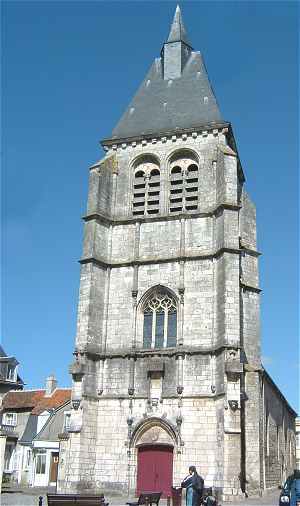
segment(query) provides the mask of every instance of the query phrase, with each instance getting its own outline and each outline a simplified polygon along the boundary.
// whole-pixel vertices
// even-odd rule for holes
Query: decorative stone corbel
[[[130,441],[132,433],[132,429],[133,421],[134,421],[133,417],[129,416],[127,419],[128,431],[128,438]]]
[[[184,304],[184,296],[185,288],[181,286],[178,291],[179,291],[180,301],[181,304]]]

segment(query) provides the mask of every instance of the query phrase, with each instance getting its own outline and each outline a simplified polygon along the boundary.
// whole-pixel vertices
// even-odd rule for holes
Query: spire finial
[[[179,5],[177,5],[174,16],[170,31],[169,36],[167,40],[167,43],[178,42],[183,42],[188,45],[191,46],[190,42],[189,42],[183,22],[181,12]]]

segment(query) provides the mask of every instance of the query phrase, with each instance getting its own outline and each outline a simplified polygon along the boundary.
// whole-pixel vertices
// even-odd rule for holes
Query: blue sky
[[[21,364],[20,372],[28,387],[40,387],[48,373],[55,372],[61,386],[71,384],[67,366],[72,360],[76,327],[76,318],[82,236],[81,216],[85,213],[89,165],[102,157],[98,139],[108,137],[166,38],[176,5],[173,1],[98,2],[80,1],[41,2],[2,2],[2,168],[2,343],[8,353],[16,356]],[[299,388],[298,293],[298,103],[297,2],[261,2],[218,2],[184,1],[180,3],[189,37],[195,49],[202,52],[224,119],[232,123],[246,178],[247,189],[257,206],[259,250],[264,254],[260,260],[260,277],[262,293],[262,348],[265,366],[293,407],[298,408]]]

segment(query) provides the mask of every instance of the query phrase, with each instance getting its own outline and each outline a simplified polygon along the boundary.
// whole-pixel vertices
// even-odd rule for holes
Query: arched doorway
[[[163,492],[163,497],[171,496],[171,488],[173,480],[173,447],[166,445],[155,445],[152,444],[148,445],[143,445],[138,448],[137,484],[137,496],[139,496],[142,492],[151,491]]]
[[[135,434],[136,460],[137,467],[136,476],[136,491],[137,495],[143,492],[148,492],[152,491],[162,492],[164,497],[171,495],[171,487],[173,483],[173,460],[174,436],[171,429],[166,423],[156,419],[152,419],[141,425],[137,430]]]

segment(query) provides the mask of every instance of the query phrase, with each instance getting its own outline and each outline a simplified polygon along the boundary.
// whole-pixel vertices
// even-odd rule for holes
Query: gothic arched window
[[[171,157],[170,162],[170,212],[175,213],[173,212],[192,211],[198,209],[198,161],[196,156],[192,151],[184,150],[183,151],[177,152]]]
[[[167,291],[158,289],[153,292],[144,305],[143,312],[144,317],[143,332],[143,344],[144,348],[151,348],[172,347],[176,346],[177,334],[177,306],[175,298],[170,295]]]

